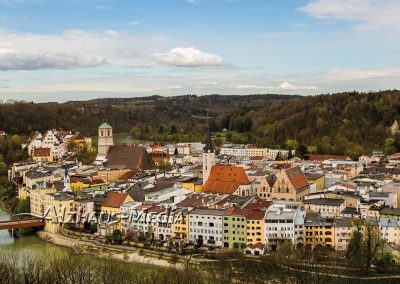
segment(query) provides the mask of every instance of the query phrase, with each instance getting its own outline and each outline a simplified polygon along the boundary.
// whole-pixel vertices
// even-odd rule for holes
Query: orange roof
[[[251,215],[251,210],[246,209],[242,209],[235,207],[231,207],[227,209],[225,213],[225,216],[234,216],[247,217],[250,213]]]
[[[251,184],[243,168],[223,165],[214,165],[211,170],[210,175],[203,188],[203,192],[210,193],[228,194],[232,194],[238,189],[240,185],[246,185]]]
[[[263,219],[265,215],[265,210],[250,210],[252,211],[248,214],[247,219],[248,220],[263,220]]]
[[[255,244],[249,244],[247,247],[251,249],[258,249],[262,250],[264,249],[264,245],[262,243],[258,242]]]
[[[299,166],[288,169],[286,169],[285,172],[292,185],[295,190],[299,190],[309,186],[309,184],[304,174],[301,170]]]
[[[42,156],[40,157],[50,156],[51,152],[51,148],[34,148],[33,156]]]
[[[119,208],[124,202],[126,198],[128,195],[128,193],[110,192],[106,194],[108,195],[107,196],[102,203],[102,206],[115,208]]]
[[[265,210],[271,205],[272,201],[268,201],[264,199],[258,198],[256,199],[245,206],[245,209],[248,209]]]

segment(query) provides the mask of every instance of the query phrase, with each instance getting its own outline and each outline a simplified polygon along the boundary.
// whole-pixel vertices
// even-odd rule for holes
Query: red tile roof
[[[247,247],[251,249],[258,249],[262,250],[264,249],[264,245],[262,243],[258,242],[255,244],[249,244]]]
[[[258,198],[257,198],[245,206],[245,209],[252,209],[265,210],[271,205],[272,201],[268,201],[264,199]]]
[[[128,193],[110,192],[106,194],[108,195],[102,203],[102,206],[115,208],[119,208],[124,202],[128,195]]]
[[[309,184],[304,174],[301,170],[299,166],[288,169],[286,169],[285,172],[292,185],[295,190],[299,190],[309,186]]]
[[[51,148],[34,148],[33,156],[42,157],[50,156],[51,152]]]
[[[210,175],[203,188],[203,192],[225,194],[232,194],[238,189],[240,185],[246,185],[251,184],[243,168],[223,165],[216,165],[212,167]]]
[[[249,214],[247,216],[247,220],[263,220],[263,219],[265,215],[265,210],[251,210]]]

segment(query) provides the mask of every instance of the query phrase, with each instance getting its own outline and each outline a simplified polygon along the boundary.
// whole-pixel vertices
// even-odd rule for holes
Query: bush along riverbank
[[[292,262],[278,254],[255,257],[245,255],[237,250],[221,253],[210,253],[188,254],[184,256],[171,253],[152,251],[146,249],[119,245],[104,244],[100,242],[84,240],[74,237],[39,232],[42,238],[55,244],[70,247],[76,253],[90,254],[102,259],[111,259],[125,262],[135,266],[137,263],[157,266],[164,269],[169,268],[188,271],[195,270],[204,282],[180,282],[184,283],[262,283],[268,282],[291,283],[394,283],[400,280],[400,276],[393,271],[387,275],[373,274],[369,276],[359,276],[357,269],[335,266],[334,264],[328,265],[305,264],[304,261],[298,260]],[[214,275],[211,282],[208,278],[203,275]]]

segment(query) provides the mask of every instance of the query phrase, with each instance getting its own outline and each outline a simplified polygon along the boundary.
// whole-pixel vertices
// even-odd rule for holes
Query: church
[[[135,145],[114,145],[113,132],[112,126],[109,123],[105,122],[98,127],[98,154],[95,163],[110,168],[137,170],[143,171],[155,169],[156,165],[144,147]]]

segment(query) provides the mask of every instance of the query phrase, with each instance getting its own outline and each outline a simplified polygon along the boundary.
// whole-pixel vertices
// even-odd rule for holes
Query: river
[[[68,251],[70,249],[63,247],[54,245],[48,242],[42,240],[34,234],[24,235],[19,238],[12,238],[8,230],[0,230],[0,254],[11,250],[15,253],[32,256],[38,256],[38,257],[51,254],[56,254]],[[0,221],[5,221],[10,219],[10,215],[0,209]]]

